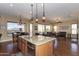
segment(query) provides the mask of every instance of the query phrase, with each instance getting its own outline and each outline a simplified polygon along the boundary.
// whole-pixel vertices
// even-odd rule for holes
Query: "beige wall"
[[[68,33],[69,34],[71,34],[71,26],[72,22],[70,21],[65,21],[63,22],[58,24],[54,24],[54,26],[57,26],[57,32],[64,31]]]
[[[44,22],[43,23],[41,19],[39,22],[39,24],[44,24],[53,26],[52,27],[51,29],[53,33],[54,29],[53,28],[55,25],[58,26],[58,31],[66,31],[68,33],[66,34],[71,34],[71,24],[73,23],[77,23],[77,21],[75,20],[70,21],[72,20],[69,21],[69,20],[62,22],[64,23],[58,24],[53,24],[48,21]],[[3,25],[4,28],[0,28],[0,33],[2,33],[2,38],[7,38],[7,21],[19,22],[19,18],[17,17],[5,16],[1,16],[0,19],[0,25]],[[34,24],[33,25],[33,35],[36,31],[37,32],[39,31],[35,30],[35,26],[37,26],[37,25],[34,21],[30,22],[29,23],[28,19],[22,19],[23,21],[24,24],[25,22],[25,30],[26,32],[30,32],[29,27],[30,29],[30,23]],[[64,29],[60,27],[69,27],[66,29]],[[78,28],[78,34],[79,32],[79,26]],[[79,24],[78,23],[78,25],[79,25]],[[78,37],[79,37],[79,36],[78,35]]]
[[[19,22],[19,17],[7,16],[1,16],[0,19],[0,24],[2,27],[2,24],[4,28],[0,28],[0,32],[2,35],[2,40],[6,40],[8,35],[7,34],[7,22],[10,21],[15,22]],[[34,21],[30,22],[29,23],[28,19],[22,19],[22,22],[25,23],[25,30],[26,32],[30,32],[29,27],[30,29],[30,23],[34,24],[33,25],[33,34],[38,31],[36,30],[35,29],[36,24],[37,25]],[[42,24],[46,24],[53,25],[51,23],[47,21],[43,23],[40,19],[39,23]]]
[[[57,26],[57,32],[61,32],[59,31],[66,32],[67,33],[67,37],[70,37],[69,34],[72,34],[72,26],[71,28],[72,24],[77,24],[77,20],[75,19],[73,20],[66,20],[59,24],[54,24],[54,26]],[[78,32],[79,32],[79,31],[78,30]]]
[[[10,21],[15,22],[19,22],[19,18],[15,17],[2,16],[0,18],[0,25],[1,29],[0,27],[0,32],[2,35],[2,40],[7,39],[7,22]],[[23,20],[23,23],[25,23],[25,20]],[[27,30],[26,29],[26,31],[27,31]]]

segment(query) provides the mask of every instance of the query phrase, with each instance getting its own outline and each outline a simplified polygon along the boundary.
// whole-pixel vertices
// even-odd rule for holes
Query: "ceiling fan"
[[[29,5],[31,6],[31,12],[30,10],[31,17],[29,21],[32,22],[34,17],[33,16],[33,4]]]
[[[42,20],[44,23],[46,18],[45,13],[45,4],[43,2],[43,15]]]

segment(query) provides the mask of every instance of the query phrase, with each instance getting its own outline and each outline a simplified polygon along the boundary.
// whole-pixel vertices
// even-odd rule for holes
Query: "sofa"
[[[56,36],[58,37],[62,37],[66,38],[66,32],[58,32]]]
[[[48,33],[43,33],[43,36],[54,37],[56,37],[56,33],[52,32],[46,32]]]

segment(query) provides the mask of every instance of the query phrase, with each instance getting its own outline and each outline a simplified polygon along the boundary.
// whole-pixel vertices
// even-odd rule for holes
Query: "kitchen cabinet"
[[[42,36],[37,37],[37,36],[32,37],[28,38],[25,36],[20,36],[19,38],[18,40],[20,41],[19,39],[22,39],[21,40],[21,48],[19,48],[24,55],[26,55],[28,53],[29,55],[29,53],[33,55],[38,56],[50,56],[54,55],[54,40],[57,38],[54,38]],[[19,45],[19,47],[20,47],[20,46]],[[34,54],[32,54],[32,53],[33,53]]]
[[[17,42],[18,46],[18,48],[25,56],[27,52],[27,46],[26,48],[27,44],[27,41],[19,37],[18,40],[18,44]]]
[[[13,43],[17,43],[17,35],[13,33],[12,35],[13,39]]]

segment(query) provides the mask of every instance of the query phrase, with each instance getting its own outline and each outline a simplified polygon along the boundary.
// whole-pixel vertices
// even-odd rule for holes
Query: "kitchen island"
[[[54,55],[54,41],[56,38],[49,37],[43,36],[31,36],[33,37],[25,36],[19,36],[18,41],[18,47],[21,52],[25,55],[27,54],[29,49],[28,48],[32,49],[32,51],[33,51],[35,56],[50,56]]]

